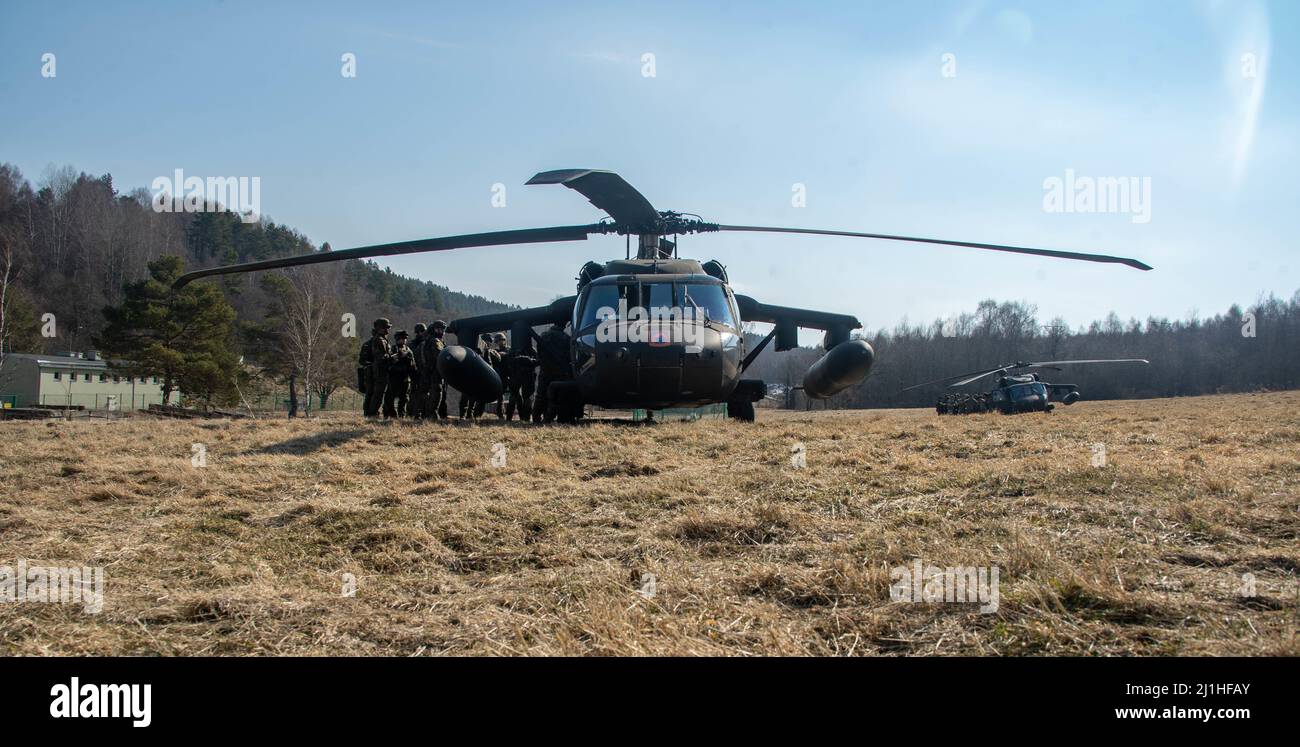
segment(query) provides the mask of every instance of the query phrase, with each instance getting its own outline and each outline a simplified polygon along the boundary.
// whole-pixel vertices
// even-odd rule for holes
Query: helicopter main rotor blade
[[[1052,361],[1036,363],[1017,363],[1007,364],[985,370],[952,376],[926,382],[905,388],[899,391],[904,392],[932,385],[953,381],[949,386],[956,387],[971,383],[987,376],[1004,371],[1032,368],[1046,368],[1060,371],[1059,366],[1069,364],[1124,363],[1128,362],[1149,364],[1149,360],[1141,359],[1090,359],[1088,360],[1074,360]]]
[[[924,387],[947,382],[960,378],[967,377],[975,377],[966,380],[969,382],[990,374],[1007,369],[1010,365],[974,372],[945,377],[904,388],[899,392],[904,392]]]
[[[1022,367],[1052,367],[1067,364],[1085,364],[1108,363],[1136,363],[1149,364],[1149,361],[1145,359],[1090,359],[1088,360],[1075,360],[1053,361],[1042,363],[1034,363],[1026,364]]]
[[[718,230],[725,231],[766,232],[837,236],[878,239],[953,246],[1076,260],[1103,263],[1116,263],[1146,271],[1154,268],[1136,259],[1105,255],[972,242],[894,235],[828,230],[774,227],[719,225]]]
[[[563,169],[537,173],[525,185],[550,184],[562,184],[584,195],[593,205],[607,213],[618,224],[629,227],[651,226],[659,219],[660,215],[645,197],[616,173],[607,170],[585,169]]]
[[[951,387],[961,386],[970,383],[984,377],[1003,371],[1032,368],[1049,368],[1055,370],[1061,370],[1058,365],[1069,364],[1116,363],[1127,362],[1138,362],[1146,364],[1150,362],[1144,359],[1092,359],[1090,360],[1075,360],[1053,361],[1038,363],[1019,363],[1001,367],[987,371],[953,383]]]
[[[1005,370],[1005,368],[998,368],[987,371],[978,374],[955,382],[949,385],[951,387],[956,387],[971,383],[985,377],[993,375]]]
[[[203,269],[184,274],[172,286],[178,289],[199,278],[215,275],[239,273],[364,258],[476,247],[585,240],[590,233],[602,233],[606,227],[597,224],[514,230],[432,238],[362,247],[338,251],[318,252],[303,255]]]

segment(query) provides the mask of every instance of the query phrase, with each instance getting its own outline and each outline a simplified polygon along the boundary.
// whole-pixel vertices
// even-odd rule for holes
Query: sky
[[[697,213],[710,222],[843,229],[1137,256],[1154,271],[961,249],[846,238],[710,233],[682,238],[680,254],[727,264],[735,288],[764,302],[856,314],[870,330],[930,321],[973,309],[985,297],[1034,304],[1043,323],[1058,315],[1076,327],[1114,311],[1123,318],[1207,316],[1271,293],[1288,299],[1300,288],[1298,171],[1300,2],[1029,2],[433,3],[41,3],[0,0],[0,161],[16,164],[35,183],[54,165],[112,176],[124,192],[173,174],[260,177],[261,214],[338,248],[472,232],[595,222],[602,215],[579,194],[558,186],[523,186],[536,171],[598,167],[619,172],[658,208]],[[583,262],[623,257],[623,240],[609,235],[580,242],[381,258],[397,272],[513,304],[538,305],[571,292]],[[1137,199],[1094,212],[1047,207],[1052,184],[1079,177],[1135,180]],[[345,76],[344,54],[355,56],[355,76]]]

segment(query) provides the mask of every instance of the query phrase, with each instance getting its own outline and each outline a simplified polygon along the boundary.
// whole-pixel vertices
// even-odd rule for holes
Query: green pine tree
[[[126,285],[123,304],[103,310],[107,323],[103,334],[95,340],[97,346],[113,364],[115,370],[129,376],[155,376],[161,378],[164,403],[174,389],[210,405],[215,401],[230,401],[239,369],[238,355],[232,348],[235,313],[216,286],[196,282],[176,291],[171,286],[183,272],[183,262],[179,257],[167,255],[148,264],[149,278]]]

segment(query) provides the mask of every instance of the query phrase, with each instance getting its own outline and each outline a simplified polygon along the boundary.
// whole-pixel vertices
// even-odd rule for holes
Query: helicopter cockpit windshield
[[[707,282],[649,282],[623,281],[615,283],[594,283],[585,288],[577,330],[584,331],[608,318],[619,319],[639,307],[647,320],[657,314],[664,318],[692,318],[699,322],[708,322],[726,326],[734,329],[738,328],[731,300],[723,285]]]
[[[1009,398],[1013,401],[1020,401],[1033,400],[1037,398],[1045,401],[1047,397],[1047,393],[1046,386],[1040,382],[1019,384],[1008,387],[1007,391]]]
[[[684,301],[684,306],[695,309],[697,314],[703,313],[705,320],[715,322],[733,328],[737,328],[736,320],[732,312],[731,304],[722,286],[713,284],[688,284],[681,285]]]

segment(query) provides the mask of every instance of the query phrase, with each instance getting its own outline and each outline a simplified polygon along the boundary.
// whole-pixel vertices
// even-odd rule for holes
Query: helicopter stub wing
[[[779,352],[798,347],[797,328],[821,329],[827,332],[826,350],[841,342],[847,341],[851,330],[861,328],[862,324],[855,316],[821,311],[780,306],[762,303],[748,296],[737,294],[735,298],[742,321],[771,323],[776,326],[775,350]]]
[[[604,211],[620,225],[631,228],[653,225],[659,218],[659,214],[644,196],[616,173],[607,170],[585,169],[562,169],[538,173],[526,182],[527,185],[550,184],[561,184],[582,194],[597,208]]]
[[[492,314],[474,316],[453,320],[448,326],[448,332],[456,335],[460,345],[473,346],[479,335],[492,332],[511,332],[512,350],[518,350],[529,331],[533,327],[570,321],[577,296],[568,296],[556,300],[548,305]]]
[[[866,378],[874,361],[874,351],[864,339],[850,340],[851,330],[861,328],[861,324],[855,316],[821,311],[763,304],[748,296],[735,295],[742,321],[774,323],[774,331],[748,355],[741,369],[747,368],[768,341],[775,338],[777,352],[798,348],[798,327],[825,330],[823,346],[826,353],[814,363],[805,374],[802,388],[807,396],[814,399],[824,399],[860,383]]]
[[[477,345],[479,336],[485,333],[510,331],[512,352],[519,352],[528,338],[535,336],[532,327],[548,324],[563,323],[571,318],[576,296],[559,298],[548,305],[492,314],[474,316],[453,320],[448,326],[447,331],[456,335],[458,345],[446,347],[438,356],[438,372],[449,385],[472,398],[490,401],[500,396],[502,383],[497,373],[479,356]],[[548,350],[543,343],[537,347],[539,354],[567,358],[568,350]]]

